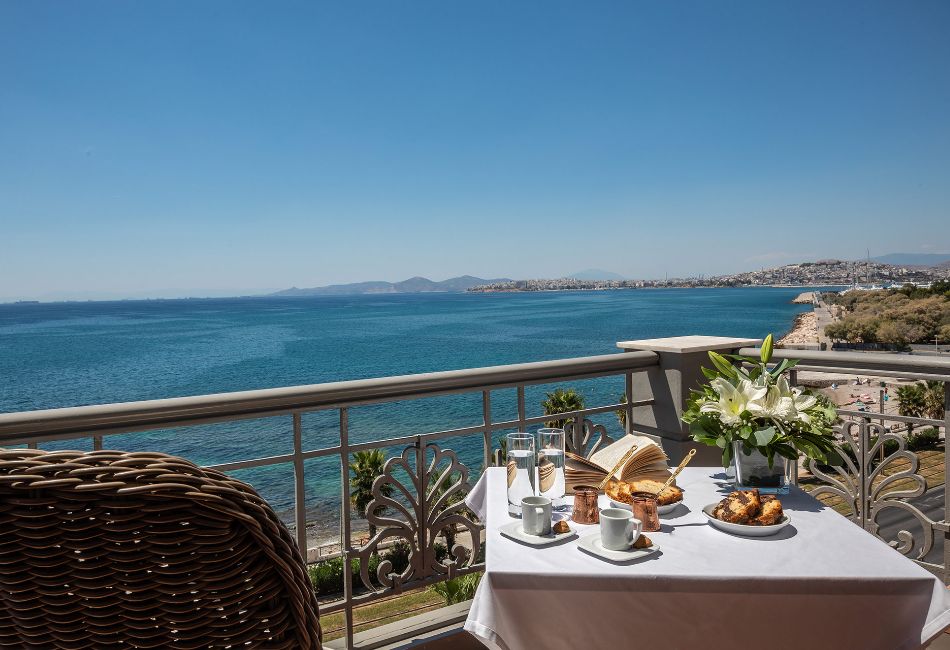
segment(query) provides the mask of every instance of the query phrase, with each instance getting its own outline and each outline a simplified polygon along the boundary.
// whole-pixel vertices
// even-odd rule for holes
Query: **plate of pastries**
[[[788,525],[791,519],[783,510],[780,500],[773,495],[762,494],[756,489],[734,491],[717,503],[707,505],[703,510],[708,519],[709,524],[718,529],[726,532],[745,536],[764,537],[776,534]]]
[[[605,491],[613,507],[632,509],[632,494],[636,492],[648,492],[656,494],[663,486],[665,482],[648,479],[643,479],[630,482],[620,481],[613,481],[609,484]],[[658,513],[662,515],[671,512],[683,499],[683,490],[675,485],[671,485],[658,495]]]

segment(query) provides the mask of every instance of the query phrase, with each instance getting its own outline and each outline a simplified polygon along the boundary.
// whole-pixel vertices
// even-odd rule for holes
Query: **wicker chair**
[[[19,449],[0,451],[0,648],[48,648],[65,649],[156,648],[189,649],[227,647],[321,649],[318,605],[299,552],[289,532],[262,498],[250,487],[219,472],[201,469],[186,460],[157,453],[46,451]]]

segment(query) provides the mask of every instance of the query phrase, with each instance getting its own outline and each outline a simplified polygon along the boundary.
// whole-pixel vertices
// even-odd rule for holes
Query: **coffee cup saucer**
[[[626,550],[613,550],[605,548],[601,542],[601,537],[600,533],[595,533],[590,535],[586,535],[579,540],[577,546],[580,550],[605,560],[616,562],[628,562],[638,560],[652,555],[660,550],[659,546],[655,543],[649,547],[640,549],[632,547]]]
[[[504,536],[515,541],[531,546],[538,547],[546,546],[562,542],[573,538],[578,535],[573,529],[566,533],[554,533],[553,531],[547,535],[530,535],[524,532],[522,521],[518,520],[509,522],[499,527],[499,532]]]

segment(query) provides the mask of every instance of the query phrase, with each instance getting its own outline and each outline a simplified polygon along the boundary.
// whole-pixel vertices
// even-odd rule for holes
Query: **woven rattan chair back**
[[[317,603],[299,552],[288,530],[254,489],[219,472],[202,469],[183,459],[156,453],[45,451],[18,449],[0,451],[0,648],[102,649],[123,648],[231,648],[317,649],[321,647]]]

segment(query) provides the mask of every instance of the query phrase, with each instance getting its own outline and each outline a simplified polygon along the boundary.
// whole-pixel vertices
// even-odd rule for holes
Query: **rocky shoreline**
[[[817,316],[814,311],[809,311],[796,315],[792,328],[778,341],[778,345],[817,345],[819,341],[817,324],[818,322]]]

